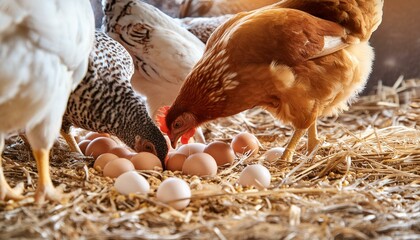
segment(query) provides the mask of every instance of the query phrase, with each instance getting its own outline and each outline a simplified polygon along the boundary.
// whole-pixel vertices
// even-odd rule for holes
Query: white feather
[[[33,149],[50,148],[54,140],[58,136],[61,125],[61,120],[70,92],[83,78],[87,68],[88,56],[93,45],[94,33],[94,25],[93,14],[89,1],[83,0],[2,0],[0,4],[0,19],[6,21],[0,21],[0,117],[0,135],[21,129],[25,129],[30,143]]]
[[[328,55],[335,52],[345,48],[349,46],[350,45],[344,42],[343,41],[341,37],[329,36],[324,36],[324,46],[320,53],[319,53],[311,58],[312,59]]]
[[[121,43],[130,53],[135,61],[140,58],[143,62],[137,61],[136,72],[132,79],[132,85],[135,90],[141,94],[147,97],[148,108],[150,115],[155,116],[160,107],[166,105],[171,105],[176,97],[183,82],[186,77],[203,54],[205,46],[200,40],[187,30],[182,27],[176,20],[168,16],[156,8],[150,5],[140,1],[124,0],[117,0],[110,11],[105,13],[105,24],[110,28],[105,30],[113,38]],[[133,28],[134,24],[145,29],[141,33],[148,34],[147,42],[136,42],[130,33],[129,27]],[[126,5],[130,4],[129,14],[124,14],[123,10]],[[110,3],[115,2],[110,0],[104,0],[104,3]]]

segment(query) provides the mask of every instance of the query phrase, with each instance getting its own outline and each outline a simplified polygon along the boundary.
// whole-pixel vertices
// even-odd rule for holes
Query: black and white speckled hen
[[[158,156],[164,167],[164,162],[168,149],[166,141],[160,130],[148,114],[144,99],[131,88],[130,79],[134,71],[134,67],[131,57],[125,49],[117,42],[104,33],[96,31],[95,36],[95,43],[94,48],[89,57],[89,66],[86,76],[70,96],[67,109],[63,118],[63,128],[67,133],[71,125],[92,131],[109,133],[116,136],[131,148],[138,152],[150,152]]]
[[[180,26],[178,22],[151,5],[137,0],[104,0],[104,29],[106,33],[125,47],[133,58],[135,69],[135,73],[131,80],[134,90],[145,96],[147,99],[148,110],[151,116],[156,117],[159,108],[165,105],[171,104],[177,95],[185,78],[192,68],[202,55],[205,46],[199,39],[187,30]],[[202,134],[197,134],[195,139],[201,142],[205,141]]]
[[[59,134],[63,116],[70,93],[82,79],[86,72],[89,53],[92,47],[94,38],[94,17],[89,1],[85,0],[1,0],[0,5],[0,148],[1,153],[4,146],[4,139],[9,133],[24,130],[36,161],[38,170],[38,181],[35,196],[36,202],[40,203],[47,199],[59,201],[62,197],[61,193],[55,189],[51,180],[49,168],[49,154],[54,141]],[[10,188],[5,179],[0,160],[0,200],[9,199],[19,199],[23,197],[20,192]]]

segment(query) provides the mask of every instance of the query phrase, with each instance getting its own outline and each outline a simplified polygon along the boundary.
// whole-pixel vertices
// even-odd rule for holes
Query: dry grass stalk
[[[154,171],[141,172],[149,181],[152,191],[146,195],[133,194],[129,196],[119,195],[113,188],[113,180],[104,177],[92,167],[92,159],[69,152],[63,141],[59,141],[53,149],[52,174],[55,186],[61,184],[64,191],[71,195],[70,201],[62,204],[48,203],[43,206],[34,205],[32,198],[37,176],[35,164],[28,150],[17,137],[8,140],[3,165],[10,184],[15,185],[23,181],[27,189],[25,195],[29,197],[19,202],[0,202],[0,239],[23,238],[56,238],[112,239],[117,238],[156,239],[329,239],[337,238],[364,239],[378,238],[411,239],[420,238],[420,107],[419,80],[400,80],[392,87],[379,86],[376,94],[360,98],[349,111],[339,116],[319,120],[320,135],[325,138],[315,155],[306,156],[304,140],[300,145],[294,162],[266,162],[263,153],[272,147],[285,145],[291,133],[291,128],[283,125],[261,109],[254,109],[235,116],[210,123],[205,127],[207,137],[211,140],[230,141],[239,131],[250,131],[258,137],[263,147],[259,155],[253,157],[241,156],[233,165],[222,168],[217,176],[204,178],[186,176],[168,171],[162,173]],[[182,178],[190,184],[193,194],[190,205],[182,212],[156,201],[155,192],[161,181],[173,175]],[[272,175],[271,188],[262,191],[239,186],[236,182],[242,169],[249,163],[260,163],[268,167]]]

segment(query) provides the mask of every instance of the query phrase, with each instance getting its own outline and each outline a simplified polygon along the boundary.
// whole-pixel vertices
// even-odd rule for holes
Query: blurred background
[[[382,80],[384,85],[392,86],[399,76],[403,75],[405,79],[416,78],[420,78],[420,0],[385,0],[383,21],[381,25],[371,38],[371,43],[375,50],[376,56],[372,73],[365,91],[365,94],[373,90],[379,80]]]

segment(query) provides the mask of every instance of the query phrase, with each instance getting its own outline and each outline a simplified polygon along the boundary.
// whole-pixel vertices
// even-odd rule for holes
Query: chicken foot
[[[49,150],[45,149],[37,149],[32,151],[35,158],[37,164],[38,174],[38,183],[37,188],[35,194],[35,201],[38,203],[42,203],[46,200],[60,201],[62,198],[62,194],[54,188],[50,175],[49,168]]]
[[[295,150],[298,143],[302,136],[305,134],[306,130],[307,129],[296,129],[285,150],[281,158],[281,160],[284,160],[290,162],[292,161]]]
[[[7,182],[4,176],[4,174],[2,164],[2,160],[1,154],[0,157],[0,200],[10,200],[8,199],[17,200],[23,199],[23,197],[21,194],[23,191],[23,184],[19,184],[14,188],[12,189]],[[0,154],[3,152],[4,144],[4,139],[3,135],[0,135]]]
[[[18,184],[15,188],[11,188],[7,182],[4,176],[2,165],[2,159],[0,156],[0,200],[19,200],[23,199],[22,193],[24,188],[24,185],[22,184]]]

